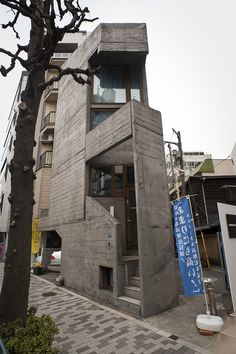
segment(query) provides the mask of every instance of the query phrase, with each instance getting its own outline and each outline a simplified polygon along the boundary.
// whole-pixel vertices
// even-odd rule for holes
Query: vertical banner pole
[[[187,196],[187,200],[188,198],[191,213],[192,221],[194,225],[194,230],[196,242],[198,254],[200,262],[200,267],[201,277],[203,285],[203,290],[205,299],[206,307],[206,313],[209,314],[210,314],[208,302],[207,297],[205,285],[204,280],[202,265],[201,261],[199,248],[197,236],[195,230],[195,226],[193,216],[191,201],[190,196]]]

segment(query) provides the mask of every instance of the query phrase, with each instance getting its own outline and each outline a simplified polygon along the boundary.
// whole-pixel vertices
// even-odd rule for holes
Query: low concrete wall
[[[94,298],[110,303],[115,303],[116,297],[120,295],[121,291],[123,273],[123,269],[121,253],[121,246],[118,240],[121,236],[121,230],[120,223],[108,213],[106,209],[99,204],[94,198],[86,197],[86,221],[79,223],[59,226],[56,230],[62,238],[62,258],[61,273],[64,278],[65,285],[75,289]],[[113,291],[105,290],[101,288],[100,266],[105,267],[113,268]]]

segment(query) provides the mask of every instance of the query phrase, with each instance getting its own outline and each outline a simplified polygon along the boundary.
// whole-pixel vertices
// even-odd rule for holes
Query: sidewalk
[[[196,318],[198,314],[206,314],[206,309],[204,296],[187,297],[180,295],[180,305],[170,310],[164,312],[158,315],[152,316],[141,321],[150,325],[157,329],[160,329],[206,350],[210,350],[213,346],[219,334],[215,334],[212,336],[205,336],[201,335],[196,327]],[[207,278],[211,278],[215,279],[215,290],[218,315],[226,319],[227,317],[227,312],[223,305],[222,293],[225,291],[223,279],[223,274],[220,268],[212,268],[210,269],[204,268],[204,276]],[[58,272],[51,272],[47,273],[41,277],[55,283],[55,279],[59,272],[61,267],[50,267],[51,270],[55,270]],[[183,293],[179,271],[177,275],[179,287],[179,294]]]
[[[152,354],[186,354],[209,353],[207,351],[181,339],[172,339],[170,334],[154,327],[147,323],[109,308],[87,299],[64,288],[56,286],[44,279],[32,275],[30,291],[30,305],[38,308],[38,314],[47,314],[52,316],[55,320],[60,330],[60,334],[56,336],[54,343],[60,347],[60,354],[75,354],[79,353],[90,354]],[[2,263],[0,266],[0,280],[2,280],[3,268]]]

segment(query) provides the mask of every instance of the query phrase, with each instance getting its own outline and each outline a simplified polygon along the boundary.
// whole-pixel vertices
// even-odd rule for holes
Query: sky
[[[146,63],[147,78],[149,99],[149,105],[162,113],[164,140],[176,141],[171,128],[181,132],[183,151],[201,151],[212,154],[213,158],[226,158],[231,154],[236,138],[236,43],[235,39],[236,29],[235,15],[236,11],[236,0],[121,0],[117,1],[103,0],[81,0],[80,4],[89,8],[91,17],[100,17],[95,23],[87,25],[80,29],[91,31],[101,22],[141,22],[147,24],[149,47],[149,52]],[[0,141],[0,154],[2,154],[8,116],[20,76],[21,68],[17,67],[7,78],[0,77],[1,116]],[[8,49],[16,47],[16,40],[12,32],[0,29],[0,46]],[[22,40],[18,43],[27,44],[24,40],[27,36],[27,26],[25,21],[21,21],[18,29],[22,34]],[[9,62],[8,58],[0,55],[0,64]],[[0,23],[5,15],[1,6]]]

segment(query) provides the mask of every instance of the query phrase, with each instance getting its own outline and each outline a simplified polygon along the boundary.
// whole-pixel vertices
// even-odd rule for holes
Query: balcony
[[[44,98],[45,102],[55,102],[57,99],[58,94],[58,90],[59,82],[57,81],[55,82],[51,85],[50,85],[45,89],[44,94]]]
[[[52,163],[52,151],[46,151],[40,156],[39,160],[38,169],[46,167],[51,167]]]
[[[49,133],[53,131],[54,130],[55,122],[56,113],[55,111],[51,111],[46,115],[42,121],[41,127],[41,131],[43,131],[43,133]]]

